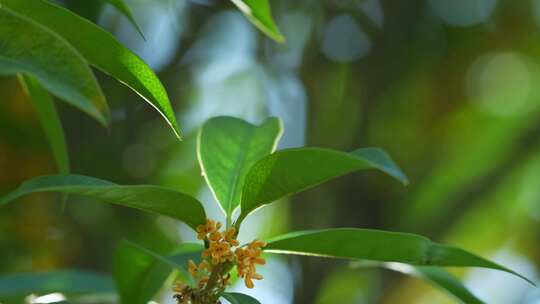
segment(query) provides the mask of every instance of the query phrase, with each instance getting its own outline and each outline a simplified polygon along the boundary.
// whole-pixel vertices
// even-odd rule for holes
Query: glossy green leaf
[[[295,232],[276,237],[270,241],[264,251],[277,253],[316,256],[351,259],[359,259],[386,262],[397,262],[420,266],[441,266],[480,267],[493,269],[511,273],[534,285],[529,279],[511,270],[478,256],[461,249],[435,243],[424,237],[418,235],[366,229],[344,228],[339,229],[317,230]]]
[[[119,42],[114,36],[87,20],[61,7],[44,0],[23,1],[17,0],[2,0],[2,4],[11,9],[31,18],[37,22],[43,24],[63,37],[76,48],[89,63],[127,85],[153,106],[165,119],[179,138],[180,134],[176,119],[167,94],[162,84],[155,74],[145,62]]]
[[[51,147],[58,169],[59,173],[65,174],[69,173],[69,160],[65,136],[60,119],[52,98],[49,94],[40,84],[36,79],[30,76],[25,76],[19,75],[19,81],[32,101],[35,106],[36,112],[41,125]]]
[[[32,293],[40,295],[56,292],[59,292],[68,295],[77,295],[114,292],[114,286],[110,277],[87,271],[77,270],[61,270],[61,271],[13,274],[0,276],[0,301],[5,301],[5,303],[23,303],[22,299]]]
[[[480,304],[485,303],[479,299],[466,288],[460,281],[460,280],[444,269],[440,267],[432,266],[414,266],[406,264],[394,262],[384,263],[367,263],[363,262],[357,266],[377,267],[381,267],[415,277],[427,281],[433,285],[443,290],[461,302],[468,304]]]
[[[222,294],[222,297],[228,301],[232,304],[260,304],[260,302],[256,299],[248,295],[240,293],[232,292],[226,292]]]
[[[161,288],[171,273],[170,266],[156,259],[138,246],[126,241],[121,241],[116,251],[114,260],[113,271],[114,280],[120,297],[120,302],[124,304],[145,304],[153,298]]]
[[[282,125],[280,120],[276,118],[269,118],[259,126],[253,125],[241,119],[230,117],[217,117],[211,119],[204,124],[199,134],[197,150],[200,166],[204,176],[213,193],[225,212],[229,217],[240,203],[241,196],[245,178],[250,168],[255,162],[274,151],[282,132]]]
[[[111,182],[81,175],[52,175],[50,176],[43,176],[34,178],[23,183],[16,189],[4,197],[0,198],[0,205],[5,204],[22,196],[38,192],[56,192],[81,195],[110,203],[137,209],[170,217],[183,221],[194,229],[199,225],[204,224],[206,220],[205,212],[200,202],[191,196],[166,188],[150,185],[135,185],[129,186],[117,185]]]
[[[139,33],[144,39],[144,35],[141,29],[137,23],[130,8],[128,6],[123,0],[101,0],[108,3],[117,8],[120,12],[126,16],[126,17]]]
[[[366,169],[377,169],[390,175],[406,184],[408,179],[381,148],[369,148],[359,149],[350,153],[346,153],[333,150],[318,148],[296,148],[276,152],[258,161],[249,171],[244,185],[241,203],[242,212],[240,220],[256,209],[275,200],[297,193],[320,184],[331,179],[356,171]]]
[[[231,0],[246,17],[253,24],[268,36],[278,42],[284,42],[285,39],[279,30],[273,19],[270,7],[268,0]]]
[[[0,6],[0,61],[0,73],[5,75],[28,74],[38,79],[43,86],[57,96],[93,117],[103,124],[107,124],[109,117],[109,111],[103,94],[90,68],[85,60],[77,50],[59,35],[29,18],[9,9],[5,6]],[[35,1],[17,1],[21,3],[32,3]]]

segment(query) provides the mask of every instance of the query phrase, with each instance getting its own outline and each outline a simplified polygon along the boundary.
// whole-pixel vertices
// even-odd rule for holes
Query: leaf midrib
[[[233,169],[234,174],[233,175],[233,179],[231,185],[231,191],[228,198],[227,203],[227,208],[226,212],[228,217],[232,211],[232,201],[236,192],[236,187],[237,187],[240,174],[238,169],[244,167],[239,164],[244,164],[248,154],[249,154],[249,149],[245,149],[244,152],[238,153],[237,161]],[[245,145],[251,146],[251,142],[253,139],[253,135],[257,128],[249,130],[249,133],[243,141],[241,147],[245,147]]]

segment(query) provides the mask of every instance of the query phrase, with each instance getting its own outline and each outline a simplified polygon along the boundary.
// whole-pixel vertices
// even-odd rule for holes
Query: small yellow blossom
[[[174,285],[173,286],[173,291],[177,293],[181,293],[183,290],[184,292],[184,290],[186,286],[183,282],[179,281],[175,281]]]
[[[211,241],[217,242],[221,240],[223,238],[222,233],[218,231],[215,231],[211,233],[210,234],[208,238]]]
[[[208,219],[205,225],[199,225],[196,229],[197,233],[197,238],[201,240],[204,240],[207,236],[207,235],[212,233],[220,229],[222,224],[218,222],[216,223],[215,221]]]
[[[188,263],[188,270],[191,275],[195,277],[198,275],[198,268],[196,264],[191,260],[189,260]]]
[[[249,288],[253,288],[254,285],[252,279],[261,280],[262,276],[256,272],[256,265],[263,265],[267,262],[261,257],[262,251],[262,247],[266,246],[265,242],[255,240],[248,244],[246,248],[237,248],[235,252],[236,259],[236,263],[239,277],[244,278],[245,285]]]
[[[236,239],[236,230],[233,226],[225,231],[224,238],[224,240],[233,246],[238,246],[239,244],[239,243]]]
[[[210,264],[205,260],[204,260],[199,264],[198,269],[200,271],[206,271],[210,272],[212,270]]]
[[[231,245],[224,241],[219,241],[215,242],[210,242],[209,248],[203,252],[203,257],[208,257],[212,259],[212,264],[217,264],[233,260],[234,256],[231,250]]]

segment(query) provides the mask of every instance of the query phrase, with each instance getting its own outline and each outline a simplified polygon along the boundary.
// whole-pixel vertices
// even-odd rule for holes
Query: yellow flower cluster
[[[262,248],[266,246],[265,242],[255,240],[248,244],[246,248],[237,248],[235,252],[236,258],[236,264],[238,271],[238,276],[244,279],[245,285],[249,288],[253,288],[254,286],[252,279],[259,280],[263,279],[262,275],[256,273],[256,265],[263,265],[267,262],[261,257],[262,252]]]
[[[216,291],[223,291],[230,283],[231,276],[229,272],[232,267],[236,266],[238,271],[238,277],[244,279],[245,284],[249,289],[254,287],[253,280],[261,280],[263,277],[256,272],[256,265],[264,265],[265,261],[262,257],[262,249],[267,243],[256,240],[241,247],[237,239],[237,230],[233,227],[229,228],[222,232],[218,230],[222,227],[221,223],[209,219],[205,224],[197,227],[197,238],[204,241],[206,249],[202,253],[202,262],[197,265],[192,259],[188,263],[188,270],[191,275],[198,280],[197,287],[193,288],[181,283],[177,283],[174,288],[176,300],[180,304],[184,304],[199,303],[194,299],[211,299],[218,294]]]
[[[209,245],[207,249],[202,252],[202,257],[211,259],[212,263],[216,265],[221,263],[232,262],[234,258],[232,247],[238,246],[240,244],[236,239],[236,229],[232,227],[228,229],[223,233],[218,231],[221,227],[221,223],[217,223],[212,220],[208,220],[206,224],[198,227],[197,226],[198,238],[202,240],[209,241]]]
[[[255,240],[247,245],[245,248],[239,247],[239,243],[236,239],[236,230],[232,227],[228,229],[222,234],[219,230],[222,224],[209,219],[206,224],[197,227],[198,239],[204,240],[209,242],[208,248],[202,252],[202,257],[210,259],[213,265],[229,262],[236,264],[238,271],[238,276],[244,279],[246,285],[249,289],[254,287],[252,279],[261,280],[262,276],[256,272],[256,265],[265,265],[265,260],[261,257],[262,249],[267,243]],[[233,251],[233,247],[238,247]],[[211,267],[205,265],[206,268]]]

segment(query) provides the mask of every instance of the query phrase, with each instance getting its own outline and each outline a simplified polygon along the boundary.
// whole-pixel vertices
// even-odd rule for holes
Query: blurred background
[[[355,173],[263,209],[250,218],[240,238],[268,237],[290,230],[338,227],[360,227],[419,233],[443,243],[459,246],[499,262],[539,281],[540,253],[540,1],[482,0],[324,0],[271,1],[274,16],[287,41],[279,45],[261,35],[227,0],[127,0],[147,38],[145,42],[124,17],[111,7],[93,1],[65,0],[64,5],[106,28],[144,59],[156,71],[167,88],[186,139],[179,143],[163,120],[135,94],[112,78],[95,71],[111,106],[113,121],[108,131],[77,110],[58,102],[67,136],[73,172],[127,184],[152,183],[171,187],[200,197],[212,218],[222,217],[200,175],[195,152],[196,131],[205,120],[216,115],[234,115],[256,123],[268,116],[280,116],[286,128],[279,149],[300,146],[328,147],[346,151],[367,146],[383,147],[405,171],[411,182],[407,188],[378,172]],[[59,196],[51,194],[32,195],[0,208],[0,274],[76,267],[110,274],[113,252],[119,240],[126,238],[162,252],[179,241],[195,239],[187,229],[171,220],[72,196],[62,212]],[[370,268],[351,268],[348,263],[318,258],[279,258],[269,255],[269,264],[260,271],[266,277],[251,290],[234,287],[255,296],[265,303],[454,303],[454,299],[429,284],[393,271]],[[14,77],[0,78],[0,194],[6,193],[25,179],[57,171],[34,109]],[[540,291],[507,274],[488,270],[452,269],[478,297],[490,303],[540,303]],[[174,303],[170,295],[165,292],[162,303]]]

